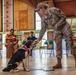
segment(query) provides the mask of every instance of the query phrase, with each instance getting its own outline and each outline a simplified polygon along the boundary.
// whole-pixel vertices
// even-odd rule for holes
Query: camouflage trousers
[[[58,58],[62,58],[62,42],[63,36],[68,44],[69,48],[70,49],[72,54],[74,54],[75,53],[76,55],[76,49],[75,51],[76,47],[74,45],[72,37],[73,35],[72,31],[69,24],[67,23],[62,29],[58,30],[54,30],[54,39],[56,43],[56,55]]]

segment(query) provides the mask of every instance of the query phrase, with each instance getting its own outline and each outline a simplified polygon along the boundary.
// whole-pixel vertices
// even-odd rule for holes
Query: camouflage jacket
[[[46,30],[48,25],[52,25],[51,26],[55,31],[54,26],[57,24],[60,28],[58,29],[60,29],[65,25],[66,21],[66,17],[63,12],[59,9],[54,7],[48,9],[49,16],[45,15],[42,17],[41,22],[41,28],[39,36],[39,40],[41,40]]]

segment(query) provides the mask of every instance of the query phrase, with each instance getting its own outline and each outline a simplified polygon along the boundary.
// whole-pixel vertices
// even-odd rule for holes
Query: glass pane
[[[71,21],[73,22],[71,23],[75,25],[76,23],[76,19],[74,19]]]
[[[36,30],[40,30],[41,28],[41,21],[37,22],[36,23]]]
[[[68,23],[71,24],[71,19],[67,19]]]
[[[38,20],[42,20],[41,19],[37,12],[36,13],[36,21]]]
[[[72,28],[76,28],[76,18],[69,18],[71,19],[67,19],[67,20],[71,26]]]

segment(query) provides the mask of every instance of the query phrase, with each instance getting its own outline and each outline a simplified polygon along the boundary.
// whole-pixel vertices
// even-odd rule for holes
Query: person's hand
[[[36,39],[35,42],[35,44],[38,44],[39,43],[39,39]]]
[[[17,42],[12,43],[15,45],[16,43]]]
[[[36,45],[37,43],[38,45],[39,41],[37,38],[33,43],[34,48]]]
[[[6,43],[5,46],[8,46],[8,43]]]

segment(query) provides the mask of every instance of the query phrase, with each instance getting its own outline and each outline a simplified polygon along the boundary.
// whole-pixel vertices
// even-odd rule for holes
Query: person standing
[[[18,49],[19,48],[18,43],[18,39],[16,35],[14,33],[14,29],[11,29],[9,34],[6,35],[6,45],[5,43],[6,51],[6,56],[7,58],[11,58],[16,49]]]
[[[31,30],[30,35],[27,39],[28,40],[36,41],[34,40],[38,39],[34,36],[34,31],[33,33]],[[30,51],[30,56],[32,56],[32,53],[33,47]]]
[[[72,40],[73,34],[71,28],[69,24],[66,20],[66,17],[64,13],[59,9],[55,7],[48,8],[50,7],[48,5],[43,3],[39,3],[37,6],[37,9],[36,7],[35,12],[37,12],[41,18],[41,29],[39,34],[39,38],[35,41],[38,43],[42,38],[46,30],[48,25],[49,25],[53,28],[54,34],[53,39],[55,40],[56,44],[56,50],[57,64],[54,66],[52,67],[55,69],[62,68],[62,62],[61,64],[62,54],[62,41],[63,35],[65,37],[66,41],[67,41],[69,46],[71,50],[71,54],[74,55],[75,60],[76,58],[76,50],[74,49],[76,49],[73,43],[73,38]]]

